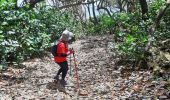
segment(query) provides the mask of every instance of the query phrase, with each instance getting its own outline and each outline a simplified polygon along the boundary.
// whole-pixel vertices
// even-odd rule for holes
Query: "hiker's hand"
[[[70,54],[74,53],[75,51],[74,50],[70,50]]]

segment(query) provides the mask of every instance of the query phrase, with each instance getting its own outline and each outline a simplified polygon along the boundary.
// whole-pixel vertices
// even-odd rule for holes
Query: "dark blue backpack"
[[[57,50],[58,42],[57,44],[55,43],[51,48],[51,52],[54,57],[57,56]]]

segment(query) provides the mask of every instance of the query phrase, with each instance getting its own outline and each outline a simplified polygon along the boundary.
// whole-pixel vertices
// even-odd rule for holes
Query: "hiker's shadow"
[[[49,82],[46,87],[47,89],[54,90],[59,90],[60,92],[64,92],[65,94],[66,90],[65,92],[65,87],[62,83],[61,85],[61,81],[59,80],[57,81]]]

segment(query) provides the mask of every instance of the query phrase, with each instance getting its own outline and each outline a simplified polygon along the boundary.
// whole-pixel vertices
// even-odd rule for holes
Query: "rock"
[[[151,84],[158,84],[158,82],[156,81],[152,81]]]
[[[125,66],[120,66],[118,69],[118,71],[121,71],[124,67]]]
[[[121,96],[121,99],[125,100],[129,98],[126,96]]]
[[[107,100],[111,100],[111,96],[109,95],[105,95],[101,97],[103,98],[101,99]]]
[[[152,91],[151,90],[151,88],[146,88],[145,90],[148,92]]]
[[[113,90],[118,91],[121,89],[118,87],[114,87]]]
[[[96,91],[101,94],[105,94],[109,92],[110,91],[110,87],[106,84],[102,83],[103,84],[97,85],[96,86],[93,91]]]
[[[144,96],[142,97],[143,99],[141,100],[151,100],[151,96]]]
[[[117,71],[113,71],[111,72],[117,75],[121,73],[118,69],[118,71],[116,70]]]
[[[113,92],[111,93],[113,97],[116,96],[116,92],[115,91],[111,91]]]
[[[137,84],[138,83],[140,83],[143,78],[142,76],[136,79]]]
[[[160,84],[164,86],[164,85],[168,85],[169,84],[168,81],[161,81]]]
[[[140,91],[140,89],[139,85],[135,85],[131,88],[135,91],[138,92]]]
[[[89,92],[88,94],[88,91],[84,90],[79,90],[79,95],[82,96],[88,96]]]
[[[125,93],[127,97],[131,97],[132,93],[132,92],[125,91]]]
[[[129,80],[125,80],[124,83],[126,85],[128,85],[130,83]]]
[[[9,72],[6,72],[2,74],[1,77],[5,78],[9,78],[13,77],[13,73]]]
[[[9,83],[6,81],[2,81],[4,82],[0,82],[0,86],[5,86]]]
[[[159,96],[159,99],[167,99],[168,97],[164,95],[163,96]]]

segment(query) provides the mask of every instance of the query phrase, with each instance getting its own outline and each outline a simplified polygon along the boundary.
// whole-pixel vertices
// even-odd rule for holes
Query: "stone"
[[[137,81],[135,82],[140,83],[143,78],[144,77],[140,77],[135,80]]]
[[[168,81],[161,81],[160,84],[164,86],[164,85],[168,85],[169,84]]]
[[[2,81],[4,82],[0,82],[0,86],[4,86],[8,84],[6,81]]]
[[[159,99],[167,99],[168,97],[164,95],[160,96],[159,95]]]
[[[167,0],[167,4],[170,4],[170,0]]]
[[[139,85],[134,85],[132,88],[133,90],[137,92],[141,90],[140,89]]]
[[[151,100],[151,96],[144,96],[143,95],[142,100]]]
[[[103,84],[99,84],[95,86],[93,91],[96,91],[101,94],[105,94],[109,92],[110,91],[110,87],[106,84],[102,83]]]
[[[79,90],[79,95],[82,96],[88,96],[89,92],[88,94],[88,91],[84,90]]]
[[[116,96],[116,92],[114,91],[113,90],[111,94],[113,97]]]

